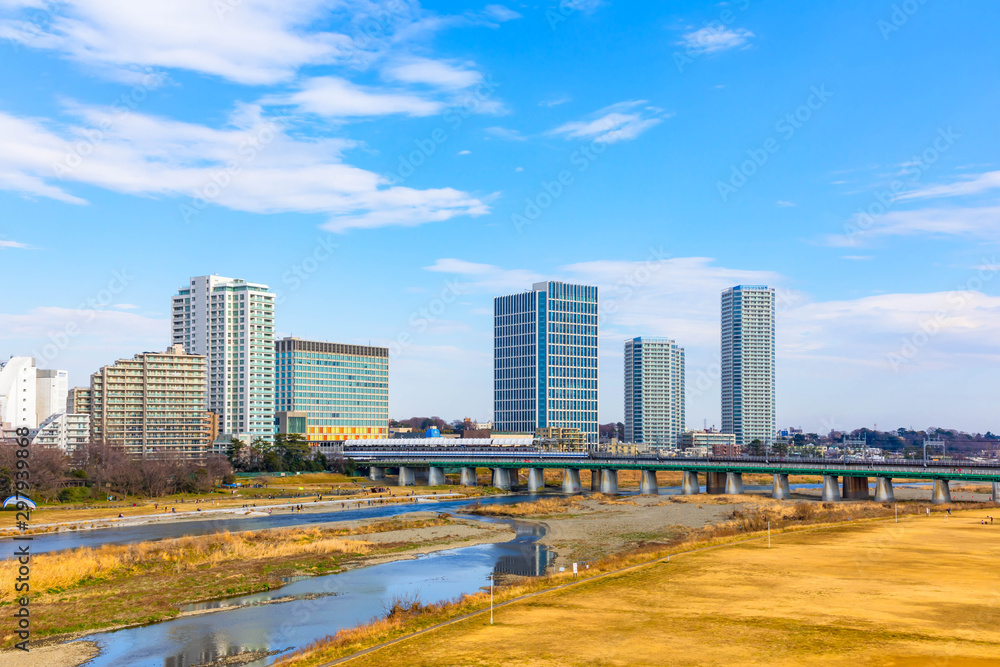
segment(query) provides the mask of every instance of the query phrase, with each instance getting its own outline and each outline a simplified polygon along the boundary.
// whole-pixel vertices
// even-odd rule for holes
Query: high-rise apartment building
[[[143,458],[160,458],[168,454],[188,458],[201,458],[208,450],[209,428],[205,406],[206,361],[204,356],[187,354],[181,345],[173,345],[164,353],[144,352],[131,359],[123,359],[102,368],[91,376],[91,438],[93,442],[123,447],[128,454]]]
[[[51,416],[64,412],[68,393],[68,373],[64,370],[57,370],[37,369],[36,374],[36,423],[40,425]]]
[[[685,351],[672,340],[665,338],[638,337],[625,342],[624,363],[625,442],[657,447],[676,446],[685,428]]]
[[[91,411],[91,396],[89,387],[76,387],[69,390],[66,403],[66,413],[71,414],[89,414]]]
[[[0,364],[0,423],[6,423],[12,428],[24,428],[35,429],[52,415],[64,412],[67,398],[68,374],[66,370],[55,370],[37,369],[34,357],[14,357]]]
[[[389,359],[388,348],[311,341],[290,337],[276,341],[277,369],[277,432],[304,434],[312,445],[322,442],[384,438],[388,438]]]
[[[534,433],[538,428],[579,428],[592,444],[598,440],[598,287],[552,282],[534,283],[532,290],[507,296],[496,297],[494,301],[494,431]]]
[[[765,445],[773,442],[776,428],[775,401],[775,289],[759,285],[740,285],[722,291],[721,301],[721,374],[722,432],[735,434],[735,444],[744,449],[756,439]]]
[[[172,299],[173,343],[182,345],[187,352],[206,356],[208,366],[207,409],[219,415],[219,433],[249,440],[258,437],[269,439],[273,436],[275,406],[274,295],[266,285],[251,283],[242,280],[211,275],[191,278],[188,286],[181,289]]]
[[[78,414],[59,413],[50,416],[42,422],[32,436],[31,445],[58,447],[69,454],[90,441],[90,415],[86,413]]]

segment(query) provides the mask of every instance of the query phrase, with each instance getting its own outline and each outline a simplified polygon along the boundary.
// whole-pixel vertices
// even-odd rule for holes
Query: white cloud
[[[847,260],[856,261],[865,261],[873,259],[873,256],[869,255],[845,255],[840,258]]]
[[[32,247],[27,244],[15,241],[10,240],[6,240],[0,239],[0,249],[8,248],[17,249],[28,249]]]
[[[522,15],[515,11],[503,5],[495,4],[485,6],[484,13],[491,19],[501,22],[515,20],[522,17]]]
[[[461,276],[463,288],[468,290],[488,293],[501,292],[511,290],[515,291],[529,289],[534,282],[545,280],[543,276],[528,270],[507,270],[491,264],[478,263],[452,258],[442,258],[423,269],[431,272],[451,274]]]
[[[584,139],[607,143],[614,143],[619,141],[635,139],[647,130],[658,124],[669,115],[654,107],[646,106],[646,100],[635,100],[618,103],[600,110],[586,120],[568,122],[550,131],[550,135],[561,135],[568,139]]]
[[[751,31],[740,28],[733,29],[719,25],[717,26],[707,26],[684,34],[678,44],[684,47],[690,52],[702,54],[715,53],[745,46],[750,38],[755,36]]]
[[[383,74],[389,79],[409,84],[424,84],[443,89],[461,89],[477,85],[483,81],[482,74],[469,66],[461,66],[439,60],[411,57],[403,61],[390,66],[383,70]]]
[[[458,151],[457,155],[467,155],[471,154],[471,151],[467,150],[460,150],[462,151]]]
[[[896,198],[900,200],[963,196],[980,194],[987,191],[1000,188],[1000,171],[992,171],[969,177],[952,183],[926,187],[915,191],[902,194]]]
[[[564,104],[572,101],[570,97],[566,96],[561,96],[563,97],[558,97],[547,100],[540,101],[539,106],[547,107],[550,108]]]
[[[301,83],[298,91],[286,95],[266,97],[262,102],[266,105],[294,105],[304,112],[331,117],[370,117],[397,114],[413,116],[427,116],[439,113],[444,105],[440,102],[421,96],[400,91],[384,92],[376,89],[359,86],[339,77],[327,76],[307,79]]]
[[[38,120],[20,119],[0,112],[0,188],[77,203],[84,201],[62,189],[75,182],[133,195],[183,198],[179,217],[213,204],[241,211],[257,213],[298,212],[328,215],[327,228],[336,231],[392,225],[409,226],[465,215],[481,215],[489,210],[486,203],[466,193],[450,188],[422,190],[388,185],[380,175],[343,163],[343,153],[355,145],[350,140],[329,138],[301,139],[286,132],[282,126],[262,118],[258,106],[240,107],[226,127],[216,128],[139,114],[117,114],[108,108],[74,107],[81,124],[60,126]],[[52,175],[53,165],[65,163],[76,141],[87,136],[87,128],[111,127],[76,168],[65,171],[57,185]]]
[[[828,235],[825,240],[826,244],[835,247],[859,247],[867,241],[881,237],[927,235],[964,237],[995,241],[1000,240],[1000,206],[975,207],[932,208],[902,211],[893,211],[877,216],[862,214],[857,215],[845,225],[845,233]]]
[[[124,303],[119,304],[115,304],[113,307],[120,310],[130,310],[137,309],[140,307],[134,304]]]
[[[775,203],[779,207],[793,207],[797,206],[793,202],[781,200],[780,200]]]
[[[71,59],[100,69],[132,71],[136,67],[173,68],[199,72],[250,85],[271,84],[290,79],[301,66],[345,61],[355,56],[360,48],[348,35],[309,29],[327,21],[342,11],[354,11],[363,16],[363,4],[346,0],[306,0],[290,3],[273,0],[241,0],[214,2],[199,0],[173,0],[169,2],[128,2],[120,0],[68,0],[45,3],[42,13],[48,19],[44,25],[31,25],[32,13],[9,15],[0,25],[0,37],[21,42],[24,46],[56,51]]]
[[[490,136],[509,141],[522,141],[527,140],[525,136],[515,129],[514,129],[495,126],[486,128],[485,132]]]

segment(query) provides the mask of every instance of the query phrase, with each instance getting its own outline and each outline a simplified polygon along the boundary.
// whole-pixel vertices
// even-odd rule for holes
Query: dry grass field
[[[533,597],[498,609],[494,626],[481,614],[351,660],[350,665],[563,665],[913,665],[932,664],[965,667],[1000,664],[1000,523],[984,526],[979,521],[995,508],[928,517],[905,516],[900,522],[863,523],[776,535],[771,549],[761,540],[675,556],[671,560]]]

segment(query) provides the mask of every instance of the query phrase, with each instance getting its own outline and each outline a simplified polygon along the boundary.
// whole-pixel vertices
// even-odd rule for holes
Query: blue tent
[[[17,507],[18,503],[24,503],[26,509],[36,509],[36,504],[26,496],[21,496],[13,495],[4,500],[3,505],[3,509],[12,506]]]

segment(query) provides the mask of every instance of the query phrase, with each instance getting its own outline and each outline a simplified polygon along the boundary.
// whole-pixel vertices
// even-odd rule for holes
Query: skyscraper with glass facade
[[[290,337],[277,341],[277,431],[304,434],[311,444],[361,439],[388,438],[388,369],[389,361],[388,348],[311,341]]]
[[[685,427],[685,351],[672,340],[664,338],[639,337],[625,342],[624,365],[625,441],[656,447],[676,446]]]
[[[275,366],[274,361],[274,295],[266,285],[250,283],[243,280],[211,275],[191,278],[188,286],[181,288],[172,299],[172,342],[183,346],[188,353],[206,356],[208,363],[207,408],[218,416],[219,432],[227,436],[270,439],[274,431]]]
[[[723,291],[721,299],[721,376],[722,432],[736,434],[736,445],[745,447],[757,439],[763,444],[773,443],[776,428],[775,405],[775,290],[762,285],[739,285]]]
[[[538,427],[579,428],[590,442],[597,443],[598,434],[598,287],[549,281],[534,284],[530,291],[494,298],[494,430],[502,432],[534,432]]]

